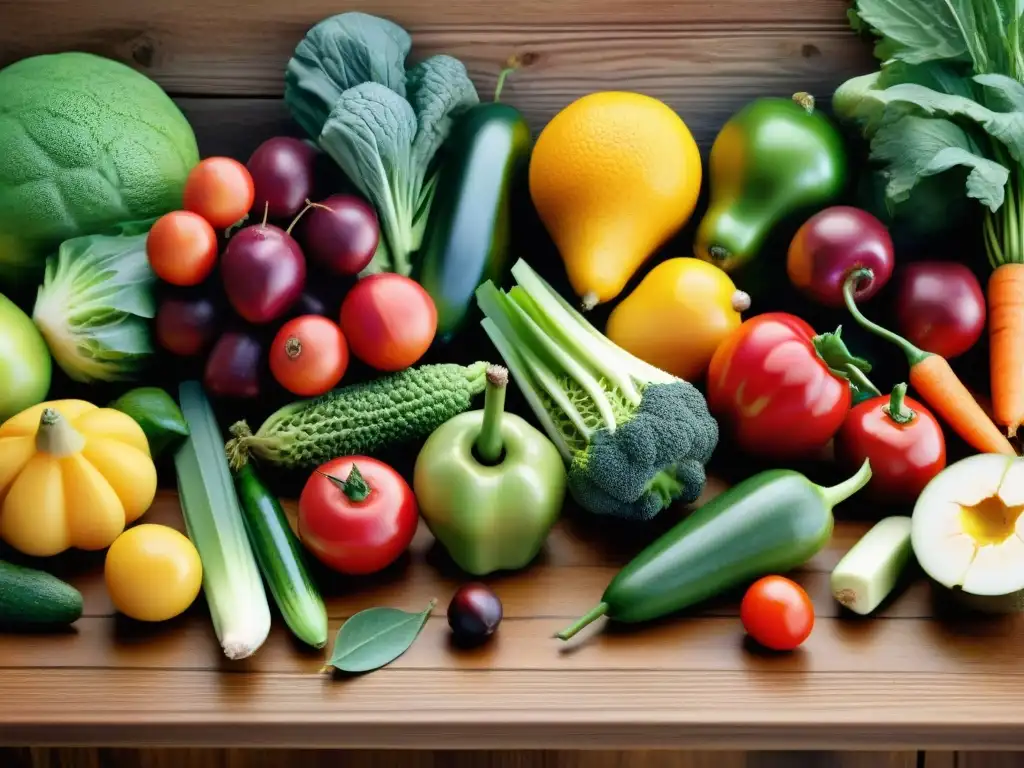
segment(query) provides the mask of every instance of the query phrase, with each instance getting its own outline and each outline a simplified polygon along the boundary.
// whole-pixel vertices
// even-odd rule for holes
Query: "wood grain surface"
[[[576,97],[597,89],[634,89],[661,98],[679,111],[699,141],[708,142],[730,113],[755,96],[808,91],[826,100],[839,82],[872,69],[869,47],[851,32],[845,20],[845,0],[774,0],[770,2],[683,0],[578,0],[507,2],[500,0],[461,0],[440,4],[408,0],[347,0],[341,3],[316,0],[289,3],[261,0],[246,3],[244,12],[227,0],[187,0],[170,4],[155,0],[107,0],[83,4],[74,0],[0,0],[0,66],[31,54],[73,49],[86,50],[124,61],[151,76],[175,96],[281,97],[285,66],[295,46],[312,24],[334,13],[357,9],[386,16],[407,27],[414,36],[414,58],[445,51],[465,62],[483,98],[489,98],[498,72],[510,55],[519,55],[525,67],[508,82],[503,99],[520,108],[536,128]],[[217,105],[225,119],[232,120],[230,102]]]
[[[7,744],[173,744],[379,747],[400,742],[420,748],[551,747],[719,747],[784,748],[796,743],[807,748],[913,748],[922,743],[951,749],[978,739],[1003,747],[1024,745],[1024,671],[1016,662],[1024,635],[1020,616],[971,620],[936,611],[927,586],[919,581],[900,591],[876,620],[840,616],[827,590],[827,571],[866,528],[864,523],[839,523],[832,544],[795,577],[808,587],[820,615],[813,634],[801,651],[786,655],[765,654],[746,644],[732,596],[694,615],[630,629],[600,626],[564,646],[550,636],[597,600],[609,578],[646,538],[628,539],[592,520],[585,534],[572,518],[560,524],[533,570],[488,581],[505,603],[507,616],[491,644],[469,651],[453,648],[443,611],[460,579],[422,526],[407,558],[381,576],[364,580],[320,579],[330,607],[332,633],[352,613],[373,604],[417,610],[435,596],[440,606],[413,647],[385,670],[346,680],[319,673],[324,654],[299,648],[278,620],[265,646],[251,659],[232,664],[221,655],[202,600],[180,618],[162,625],[143,625],[113,614],[102,583],[100,556],[66,558],[59,572],[86,595],[87,615],[65,634],[0,636],[0,702],[19,702],[1,710],[0,742]],[[143,521],[181,526],[175,494],[163,492]],[[720,491],[722,483],[711,482],[706,497]]]

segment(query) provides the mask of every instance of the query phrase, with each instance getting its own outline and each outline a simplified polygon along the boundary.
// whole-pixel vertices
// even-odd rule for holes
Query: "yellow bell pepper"
[[[99,550],[108,547],[127,525],[139,518],[151,505],[157,488],[157,477],[146,436],[139,425],[128,415],[79,400],[61,400],[42,403],[25,410],[0,425],[0,538],[22,553],[34,556],[52,556],[73,547],[86,550]]]

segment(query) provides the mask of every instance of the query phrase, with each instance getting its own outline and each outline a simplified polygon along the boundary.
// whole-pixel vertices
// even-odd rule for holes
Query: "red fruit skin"
[[[289,219],[297,215],[305,206],[306,200],[312,196],[314,187],[314,169],[319,150],[302,140],[291,137],[274,137],[262,143],[254,152],[246,164],[253,179],[255,191],[252,213],[255,218],[261,219],[265,211],[271,219]]]
[[[852,398],[849,383],[831,372],[818,354],[812,342],[815,332],[805,321],[791,314],[778,312],[759,315],[745,321],[720,344],[710,362],[707,379],[707,398],[710,410],[739,448],[752,455],[780,459],[810,458],[827,443],[841,426],[850,408]]]
[[[319,204],[331,210],[315,207],[306,213],[299,225],[299,237],[304,251],[311,260],[328,270],[340,276],[354,276],[363,270],[372,260],[379,242],[379,225],[375,210],[363,199],[354,195],[338,194],[325,199]]]
[[[924,262],[909,263],[899,271],[896,295],[896,316],[899,333],[920,348],[950,360],[967,352],[978,342],[985,328],[987,311],[984,294],[977,278],[969,268],[959,262]]]
[[[904,407],[914,412],[914,418],[906,424],[900,424],[888,416],[889,395],[866,400],[853,407],[835,437],[835,450],[837,461],[848,470],[855,471],[869,458],[873,475],[865,491],[871,498],[888,503],[914,503],[927,483],[946,467],[946,446],[943,431],[938,421],[923,404],[909,397],[904,397]]]
[[[342,305],[340,316],[340,324],[353,355],[377,370],[392,372],[403,370],[416,363],[430,347],[436,333],[437,323],[437,311],[433,301],[424,289],[412,279],[393,273],[380,273],[363,278],[350,290]]]
[[[298,527],[300,540],[318,560],[335,571],[350,575],[366,575],[382,570],[392,563],[408,548],[418,525],[419,510],[412,490],[404,479],[387,464],[367,456],[349,456],[335,459],[322,465],[309,478],[300,496],[298,508]],[[370,495],[362,502],[353,502],[325,474],[346,481],[354,463],[371,489]]]
[[[813,605],[805,590],[797,583],[783,576],[771,575],[760,579],[750,586],[741,601],[740,614],[741,622],[749,635],[762,646],[773,651],[792,651],[803,643],[811,634],[815,620]]]
[[[840,307],[844,305],[843,286],[850,273],[859,268],[870,268],[875,276],[869,281],[859,281],[854,291],[854,298],[857,302],[866,301],[875,295],[891,278],[894,266],[894,246],[888,230],[878,219],[868,212],[849,206],[832,206],[814,215],[801,226],[791,242],[787,257],[787,273],[793,285],[812,301],[827,307]]]
[[[298,300],[304,288],[306,275],[306,262],[298,243],[283,230],[273,225],[262,224],[244,228],[234,235],[228,244],[221,259],[221,271],[225,292],[232,307],[244,319],[253,324],[267,323],[283,317]]]

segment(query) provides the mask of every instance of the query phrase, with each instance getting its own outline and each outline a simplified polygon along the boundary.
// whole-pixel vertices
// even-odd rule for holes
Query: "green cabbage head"
[[[120,223],[152,218],[181,206],[184,181],[199,159],[195,136],[186,118],[165,92],[151,79],[123,64],[90,53],[70,52],[28,57],[0,70],[0,287],[27,287],[41,278],[46,258],[65,240],[78,236],[104,233]]]

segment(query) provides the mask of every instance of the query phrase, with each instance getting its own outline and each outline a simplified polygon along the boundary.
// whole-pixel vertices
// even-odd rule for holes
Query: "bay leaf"
[[[332,667],[341,671],[355,673],[372,671],[390,663],[402,655],[416,639],[437,603],[434,598],[423,612],[412,613],[389,607],[377,607],[364,610],[349,618],[338,631],[331,657],[324,669]]]

